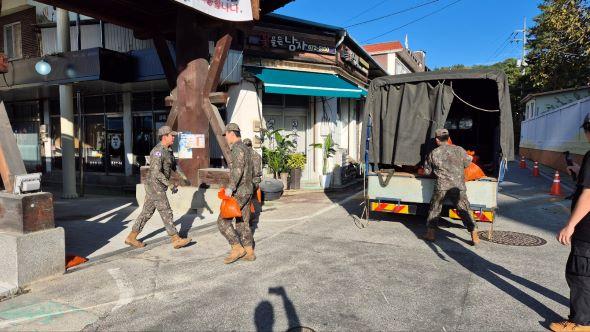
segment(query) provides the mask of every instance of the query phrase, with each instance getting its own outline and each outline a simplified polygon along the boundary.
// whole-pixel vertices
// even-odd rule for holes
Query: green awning
[[[317,73],[263,68],[249,68],[248,70],[251,72],[264,83],[264,91],[268,93],[298,95],[328,97],[355,98],[359,98],[366,95],[366,90],[348,82],[334,74]]]

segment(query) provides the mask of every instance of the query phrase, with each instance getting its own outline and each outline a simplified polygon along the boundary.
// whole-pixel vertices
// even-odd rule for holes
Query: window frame
[[[3,25],[3,38],[4,38],[3,42],[4,52],[7,56],[9,61],[14,60],[21,59],[23,58],[22,45],[22,25],[20,21],[19,21],[8,24]],[[8,45],[7,33],[9,28],[11,29],[13,54],[9,55],[7,51]],[[14,26],[18,26],[18,31],[20,35],[16,36]]]

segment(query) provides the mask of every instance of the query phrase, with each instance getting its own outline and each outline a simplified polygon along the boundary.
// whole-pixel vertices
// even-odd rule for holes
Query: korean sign
[[[321,45],[311,41],[288,34],[279,34],[261,33],[256,35],[250,35],[248,38],[248,44],[258,46],[265,48],[285,49],[294,52],[304,52],[335,55],[336,53],[335,47]]]
[[[251,1],[249,0],[173,0],[182,4],[219,19],[230,21],[252,21],[253,17]]]

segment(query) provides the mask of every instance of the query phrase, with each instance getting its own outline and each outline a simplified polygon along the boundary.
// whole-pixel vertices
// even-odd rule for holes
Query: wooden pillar
[[[176,47],[177,65],[179,75],[177,81],[178,131],[203,135],[205,139],[205,148],[192,149],[192,159],[179,159],[180,167],[192,185],[198,185],[198,169],[208,168],[210,164],[209,155],[209,121],[203,106],[203,93],[209,68],[208,35],[203,19],[193,12],[181,8],[177,13]]]

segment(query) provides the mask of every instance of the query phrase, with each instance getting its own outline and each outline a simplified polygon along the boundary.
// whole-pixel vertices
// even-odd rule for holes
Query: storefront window
[[[285,106],[288,107],[296,107],[307,108],[309,105],[309,97],[307,96],[289,95],[285,95]]]
[[[133,153],[136,157],[136,165],[134,165],[134,172],[138,171],[139,167],[146,165],[146,156],[148,156],[155,141],[153,127],[153,118],[151,114],[149,115],[139,115],[133,117]]]
[[[283,106],[283,95],[279,94],[264,93],[263,96],[262,101],[263,105],[274,106]]]
[[[152,93],[150,92],[144,92],[140,93],[133,93],[132,96],[132,111],[135,112],[152,111],[153,109],[152,98]]]
[[[26,168],[30,172],[37,172],[42,170],[41,166],[41,162],[39,134],[40,115],[38,102],[19,102],[17,103],[7,103],[5,107],[14,132],[18,148],[20,152]]]
[[[84,117],[85,121],[84,136],[84,144],[83,146],[84,150],[85,170],[93,172],[105,172],[105,136],[104,115],[88,115]]]

